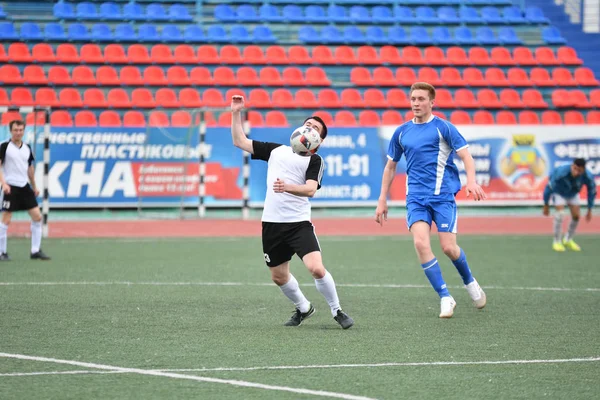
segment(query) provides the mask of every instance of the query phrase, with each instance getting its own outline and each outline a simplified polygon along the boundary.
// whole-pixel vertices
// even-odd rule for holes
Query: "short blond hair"
[[[430,100],[434,100],[436,95],[435,87],[428,83],[424,82],[415,82],[411,87],[410,92],[410,96],[414,90],[424,90],[428,92]]]

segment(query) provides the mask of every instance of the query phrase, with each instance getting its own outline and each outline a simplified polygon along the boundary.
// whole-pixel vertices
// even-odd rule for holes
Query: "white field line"
[[[325,397],[336,398],[351,400],[376,400],[372,398],[341,393],[332,392],[282,386],[267,385],[258,383],[236,380],[230,380],[175,373],[133,368],[126,368],[115,366],[75,361],[50,358],[7,353],[0,353],[0,357],[24,360],[70,365],[99,370],[107,370],[113,372],[131,373],[140,375],[164,377],[175,379],[182,379],[203,382],[223,384],[235,386],[296,393]]]
[[[231,367],[207,368],[177,369],[143,370],[143,371],[160,372],[214,372],[239,371],[284,370],[321,369],[346,368],[368,368],[391,367],[406,367],[449,366],[490,365],[515,365],[538,364],[582,363],[587,362],[596,362],[600,361],[600,357],[588,357],[586,358],[554,359],[512,360],[455,361],[419,362],[397,362],[365,364],[337,364],[315,365],[285,366]],[[118,369],[120,370],[98,371],[83,370],[65,371],[31,372],[27,373],[1,373],[0,377],[19,376],[54,375],[71,374],[96,374],[127,373],[129,369]]]
[[[41,281],[39,282],[0,282],[0,286],[112,286],[202,286],[246,286],[269,287],[274,286],[274,283],[264,282],[259,282],[255,283],[247,282],[166,282],[144,281],[137,282],[129,281],[52,281],[45,282]],[[561,292],[600,292],[600,288],[576,288],[546,287],[492,286],[484,286],[483,289],[500,290],[544,291]],[[408,289],[429,289],[431,285],[415,284],[380,284],[336,283],[336,287],[375,288]],[[462,286],[449,286],[449,288],[457,289],[462,288]],[[304,283],[300,286],[312,286],[312,283]]]

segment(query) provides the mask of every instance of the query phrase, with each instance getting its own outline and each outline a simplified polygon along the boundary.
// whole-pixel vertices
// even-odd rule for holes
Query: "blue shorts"
[[[448,232],[457,233],[457,207],[455,201],[434,196],[410,196],[407,200],[407,223],[409,231],[414,222],[423,221],[427,223],[431,226],[432,222],[435,222],[438,232]]]

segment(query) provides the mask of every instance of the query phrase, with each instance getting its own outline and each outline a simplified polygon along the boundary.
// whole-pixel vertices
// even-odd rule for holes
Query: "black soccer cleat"
[[[31,254],[30,258],[33,259],[46,260],[50,260],[51,258],[42,251],[42,249],[41,248],[38,252],[34,253]]]
[[[316,311],[312,304],[311,304],[309,309],[306,313],[302,313],[299,309],[296,309],[294,313],[291,317],[284,325],[287,326],[300,326],[303,321],[308,318],[312,316],[315,312]]]
[[[343,329],[347,329],[353,326],[354,324],[354,320],[340,309],[340,310],[337,311],[337,315],[333,318]]]
[[[11,261],[11,259],[7,253],[1,253],[0,256],[0,261]]]

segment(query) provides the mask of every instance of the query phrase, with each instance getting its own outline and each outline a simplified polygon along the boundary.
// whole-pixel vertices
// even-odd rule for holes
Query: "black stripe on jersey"
[[[324,167],[324,163],[322,157],[317,154],[313,154],[309,162],[305,176],[306,180],[310,180],[309,179],[317,181],[318,185],[317,189],[321,188],[321,183],[323,176]]]
[[[265,142],[253,140],[252,143],[253,149],[253,153],[251,156],[252,159],[256,159],[261,160],[268,161],[270,157],[271,152],[276,148],[281,146],[281,144],[274,143],[270,142]]]

